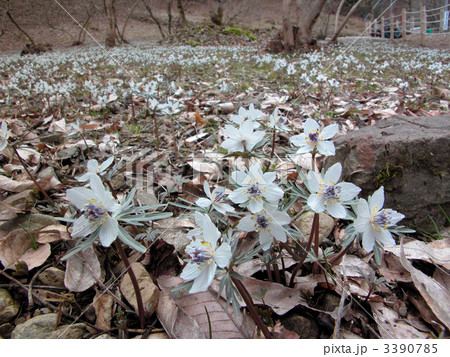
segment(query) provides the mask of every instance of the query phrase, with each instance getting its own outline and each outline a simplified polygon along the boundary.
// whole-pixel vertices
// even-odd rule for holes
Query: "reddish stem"
[[[317,217],[316,225],[314,227],[314,252],[317,260],[314,263],[313,268],[313,272],[314,274],[318,274],[319,272],[319,261],[318,263],[319,257],[319,217],[320,219],[319,213],[315,213],[315,217]]]
[[[144,306],[140,289],[137,279],[128,259],[124,250],[121,244],[118,240],[115,240],[115,245],[123,263],[124,263],[126,270],[130,277],[135,293],[138,307],[138,311],[140,322],[140,326],[143,330],[145,327],[145,315]]]

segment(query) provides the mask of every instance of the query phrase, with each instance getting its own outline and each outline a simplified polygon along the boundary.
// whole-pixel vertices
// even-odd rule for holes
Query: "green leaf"
[[[61,258],[61,261],[67,260],[69,258],[73,255],[85,249],[93,243],[95,239],[99,236],[100,229],[98,229],[92,233],[88,238],[77,245],[72,249],[68,251],[66,255],[65,256]]]
[[[142,253],[146,252],[147,248],[132,238],[131,236],[123,227],[119,226],[118,238],[124,243],[134,249]]]

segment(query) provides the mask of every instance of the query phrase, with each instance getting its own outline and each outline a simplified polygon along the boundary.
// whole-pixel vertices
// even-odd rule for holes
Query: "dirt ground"
[[[69,47],[78,37],[81,29],[80,25],[86,20],[87,7],[82,2],[74,1],[66,4],[62,2],[64,9],[52,0],[34,1],[27,5],[27,0],[16,0],[13,7],[12,14],[21,27],[38,43],[44,44],[48,43],[54,48]],[[224,17],[226,22],[240,25],[255,29],[281,27],[281,6],[279,0],[252,0],[240,1],[234,0],[234,4],[226,7]],[[132,42],[158,41],[162,38],[157,26],[149,17],[147,11],[140,2],[131,13],[132,7],[119,0],[117,6],[118,26],[121,31],[125,22],[129,16],[125,34],[126,39]],[[16,53],[22,49],[29,40],[6,18],[4,23],[6,30],[5,34],[0,37],[0,51],[4,54],[11,54]],[[107,28],[107,21],[100,7],[89,23],[85,44],[92,45],[98,42],[103,44]],[[197,1],[187,5],[185,9],[186,17],[189,22],[201,22],[209,19],[206,1]],[[330,34],[334,20],[334,16],[329,14],[330,10],[325,8],[315,27],[318,35]],[[342,35],[359,35],[364,29],[364,24],[360,18],[352,18],[344,30]],[[162,20],[163,27],[167,28],[167,11],[165,7],[161,7],[161,1],[150,1],[154,14]],[[178,10],[173,6],[174,23],[178,17]]]

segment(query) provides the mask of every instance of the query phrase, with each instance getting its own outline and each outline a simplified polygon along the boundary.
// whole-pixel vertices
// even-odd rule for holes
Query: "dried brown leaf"
[[[94,298],[93,305],[97,319],[95,325],[99,328],[103,330],[107,330],[111,329],[112,312],[113,302],[113,298],[109,294],[101,292],[97,292]]]
[[[432,278],[428,276],[419,270],[413,267],[411,263],[407,260],[403,248],[403,239],[400,245],[400,260],[402,264],[411,274],[415,286],[436,316],[449,330],[450,328],[450,307],[448,303],[450,300],[450,293],[445,289]]]
[[[28,233],[21,229],[16,229],[8,234],[5,238],[0,241],[0,261],[6,269],[15,269],[15,264],[18,262],[23,262],[27,264],[28,270],[41,266],[51,254],[50,245],[48,244],[38,245],[37,249],[33,249],[32,241]]]
[[[35,184],[31,181],[22,181],[24,182],[14,180],[2,175],[0,175],[0,189],[5,191],[18,193],[28,189],[33,188]]]
[[[234,338],[252,338],[255,331],[255,324],[248,314],[241,312],[237,318],[233,313],[232,307],[226,305],[226,301],[221,298],[217,298],[217,294],[209,291],[193,294],[187,294],[181,293],[179,297],[172,299],[170,297],[170,290],[182,282],[181,278],[175,277],[162,276],[157,280],[162,290],[163,294],[158,305],[157,314],[160,321],[171,338],[209,338],[210,334],[208,320],[208,314],[211,324],[211,337],[227,339]]]
[[[446,269],[450,269],[450,238],[444,238],[446,239],[437,240],[430,243],[426,243],[421,241],[415,240],[409,242],[404,245],[404,253],[407,259],[415,259],[422,260],[440,265],[446,268]],[[401,255],[400,250],[400,246],[385,246],[385,251],[393,252],[398,258]]]
[[[374,302],[370,302],[371,309],[375,320],[378,325],[380,334],[383,339],[403,339],[418,338],[423,339],[428,337],[428,334],[419,331],[415,328],[406,322],[400,319],[398,314],[393,310],[387,307],[382,303]]]
[[[160,292],[158,288],[154,283],[150,275],[140,262],[136,262],[131,265],[138,282],[144,306],[145,313],[149,316],[155,312],[160,296]],[[138,312],[138,307],[134,288],[129,274],[127,272],[122,279],[120,285],[120,290],[125,298],[133,307]]]
[[[51,225],[44,228],[39,231],[36,238],[36,242],[41,243],[49,243],[57,241],[64,240],[66,241],[71,240],[70,234],[67,231],[67,227],[63,225],[59,224],[55,225]]]
[[[71,256],[67,261],[64,283],[68,290],[75,292],[81,292],[87,290],[92,286],[100,279],[101,271],[100,264],[96,254],[92,246]]]

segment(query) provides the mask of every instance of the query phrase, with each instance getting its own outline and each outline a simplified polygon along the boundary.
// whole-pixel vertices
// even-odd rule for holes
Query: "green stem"
[[[140,326],[143,330],[145,326],[145,315],[144,306],[140,289],[139,284],[132,268],[124,250],[120,242],[116,238],[115,245],[123,263],[124,263],[126,270],[130,277],[135,293],[138,307],[138,311],[140,322]]]

